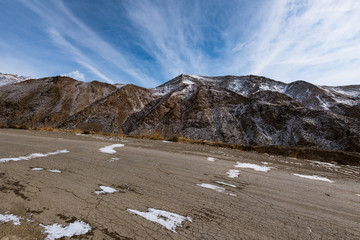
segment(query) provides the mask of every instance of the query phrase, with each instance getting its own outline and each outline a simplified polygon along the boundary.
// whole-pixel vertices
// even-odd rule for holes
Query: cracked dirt
[[[39,152],[49,152],[67,148],[69,153],[23,161],[0,163],[0,215],[9,212],[23,218],[20,226],[16,226],[11,223],[0,223],[0,239],[44,239],[43,229],[39,224],[47,225],[58,223],[66,225],[77,220],[81,220],[91,225],[92,230],[84,235],[77,236],[76,239],[360,239],[360,204],[359,171],[358,167],[341,166],[335,170],[312,165],[309,161],[207,146],[136,139],[96,138],[90,135],[77,136],[72,134],[37,131],[0,129],[0,158],[21,156]],[[149,208],[160,209],[192,218],[192,222],[184,221],[181,227],[177,227],[175,233],[158,224],[128,212],[127,209],[147,210]],[[273,168],[268,172],[259,172],[249,169],[240,169],[239,178],[229,178],[226,173],[230,169],[234,169],[237,161],[247,163],[261,164],[266,161]],[[330,183],[299,178],[292,173],[324,176],[336,182]],[[115,143],[124,143],[125,147],[115,148],[116,154],[99,153],[99,148]],[[235,196],[196,186],[202,183],[213,184],[224,188]],[[119,192],[99,195],[93,194],[100,184],[114,188]],[[33,167],[62,170],[62,174],[45,171],[31,171]],[[217,185],[216,181],[222,181],[236,186]],[[216,162],[208,162],[207,157],[216,157]],[[118,161],[109,162],[110,158],[118,158]]]

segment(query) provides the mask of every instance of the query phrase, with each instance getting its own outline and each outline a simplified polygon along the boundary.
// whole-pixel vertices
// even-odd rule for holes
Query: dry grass
[[[114,137],[126,137],[156,140],[165,140],[189,144],[198,144],[219,147],[239,150],[244,151],[251,151],[287,157],[293,157],[303,159],[310,159],[328,161],[326,162],[334,161],[340,164],[360,165],[360,153],[356,152],[351,152],[335,151],[319,149],[300,147],[279,146],[275,145],[271,146],[253,146],[229,144],[224,143],[220,141],[215,142],[203,140],[196,140],[183,137],[175,136],[171,138],[165,138],[161,132],[156,132],[149,134],[144,134],[133,136],[112,133],[100,131],[94,131],[78,129],[67,129],[55,128],[48,126],[33,128],[19,124],[8,125],[4,124],[0,124],[0,128],[27,129],[57,132],[62,132],[78,134],[78,133],[85,134],[96,134]]]
[[[329,162],[334,161],[340,164],[360,165],[360,153],[355,152],[333,151],[329,150],[299,147],[279,146],[275,145],[269,146],[255,146],[241,145],[229,144],[223,143],[219,141],[215,142],[200,140],[195,140],[187,138],[181,137],[175,137],[166,140],[191,144],[199,144],[218,147],[240,150],[241,151],[251,151],[259,153],[265,153],[273,155],[288,157],[293,157],[301,159],[310,159],[324,161]]]
[[[0,128],[5,128],[20,129],[24,129],[28,130],[31,129],[31,128],[25,125],[19,124],[12,124],[8,125],[2,124],[1,123]]]

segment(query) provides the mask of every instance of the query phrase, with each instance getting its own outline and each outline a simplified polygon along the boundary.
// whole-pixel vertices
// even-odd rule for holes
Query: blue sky
[[[285,82],[303,80],[322,85],[341,85],[360,84],[360,0],[315,0],[311,1],[283,0],[201,0],[105,0],[0,0],[0,72],[30,76],[35,78],[59,75],[69,75],[79,80],[88,81],[96,80],[112,83],[131,83],[145,87],[154,87],[171,79],[182,73],[208,76],[253,74],[264,76]]]

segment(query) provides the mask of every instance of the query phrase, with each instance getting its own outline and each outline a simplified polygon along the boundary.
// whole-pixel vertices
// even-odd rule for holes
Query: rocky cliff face
[[[325,149],[360,152],[360,86],[327,87],[314,85],[303,81],[298,81],[288,84],[257,76],[242,76],[205,77],[193,75],[181,75],[156,88],[146,89],[132,85],[113,85],[97,82],[85,83],[66,77],[58,77],[30,80],[0,87],[0,123],[7,125],[19,124],[31,127],[48,126],[67,129],[75,128],[133,135],[158,135],[168,138],[179,136],[194,139],[205,140],[244,145],[271,145],[300,146]]]

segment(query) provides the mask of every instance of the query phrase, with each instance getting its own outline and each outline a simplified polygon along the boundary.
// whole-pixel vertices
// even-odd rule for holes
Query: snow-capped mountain
[[[155,88],[147,89],[131,85],[114,85],[97,82],[85,83],[66,77],[57,77],[29,80],[19,84],[11,84],[0,88],[0,123],[6,126],[17,124],[32,127],[50,126],[55,128],[91,130],[132,135],[156,135],[168,138],[179,136],[198,140],[219,141],[230,144],[267,146],[271,145],[292,146],[296,147],[300,146],[324,149],[360,152],[360,85],[335,87],[319,86],[303,81],[298,81],[287,84],[260,76],[229,76],[209,77],[183,74]]]
[[[0,73],[0,87],[6,85],[21,82],[30,79],[30,77],[19,76],[17,75],[12,74]]]
[[[360,85],[334,87],[320,86],[314,85],[305,81],[296,81],[288,84],[263,77],[250,75],[251,76],[230,76],[208,77],[193,75],[185,75],[183,74],[164,84],[158,87],[153,90],[156,95],[163,95],[172,91],[181,86],[187,85],[187,89],[189,90],[199,84],[203,84],[220,87],[234,92],[247,97],[257,92],[271,91],[287,95],[298,102],[311,109],[328,110],[337,105],[340,104],[351,106],[357,105],[360,98]]]

